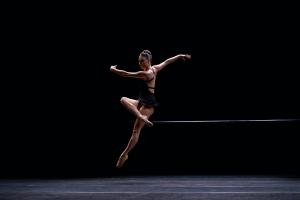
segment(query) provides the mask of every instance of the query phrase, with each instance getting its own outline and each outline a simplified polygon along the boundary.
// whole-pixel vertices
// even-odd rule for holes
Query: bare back
[[[155,68],[154,67],[150,67],[150,69],[148,71],[153,74],[153,78],[152,78],[148,81],[146,81],[146,83],[150,92],[154,93],[155,92],[155,88],[154,90],[155,86],[157,72]]]

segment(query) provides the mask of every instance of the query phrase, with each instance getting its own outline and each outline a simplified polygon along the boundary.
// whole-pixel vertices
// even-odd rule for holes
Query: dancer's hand
[[[110,67],[110,71],[116,74],[121,76],[126,77],[126,75],[129,73],[127,72],[126,71],[117,69],[117,65],[112,66]]]
[[[116,65],[112,66],[110,68],[111,73],[112,72],[116,72],[117,71],[116,67],[118,66]]]
[[[187,54],[183,54],[182,56],[181,54],[181,58],[185,61],[186,60],[190,60],[191,59],[191,55]]]

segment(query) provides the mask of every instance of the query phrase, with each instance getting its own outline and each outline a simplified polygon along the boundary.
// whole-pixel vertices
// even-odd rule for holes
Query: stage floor
[[[298,200],[300,199],[300,178],[294,178],[275,176],[137,176],[133,177],[123,177],[80,179],[36,179],[32,180],[26,179],[0,180],[0,200],[41,200],[56,199],[72,200],[83,200],[87,199],[92,200],[97,199],[114,200],[118,199],[127,200],[127,199],[134,200],[172,200],[186,200],[191,199],[196,200],[219,200],[223,199],[238,200]]]

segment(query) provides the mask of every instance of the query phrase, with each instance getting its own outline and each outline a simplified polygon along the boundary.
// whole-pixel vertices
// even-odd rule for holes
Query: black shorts
[[[138,100],[140,105],[148,106],[152,107],[155,107],[159,105],[159,104],[156,100],[155,96],[152,94],[149,94],[145,95],[140,95]]]

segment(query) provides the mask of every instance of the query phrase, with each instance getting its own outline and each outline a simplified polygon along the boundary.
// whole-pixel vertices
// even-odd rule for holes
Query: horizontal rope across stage
[[[160,121],[152,121],[153,123],[158,124],[175,123],[231,123],[248,122],[292,122],[299,121],[300,123],[300,119],[251,119],[247,120],[244,119],[240,120],[200,120],[184,121],[185,120],[178,121],[171,121],[173,120],[167,121],[164,120]]]

